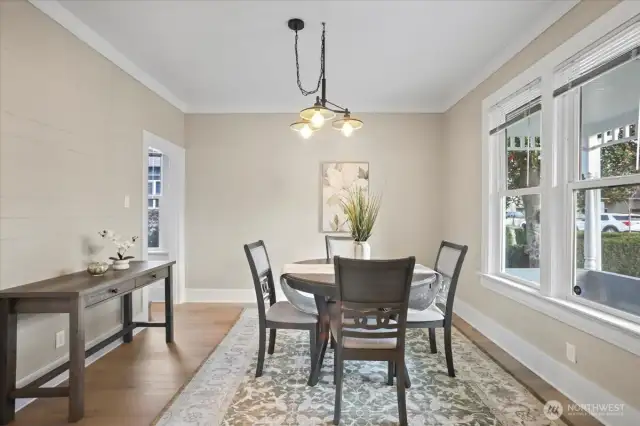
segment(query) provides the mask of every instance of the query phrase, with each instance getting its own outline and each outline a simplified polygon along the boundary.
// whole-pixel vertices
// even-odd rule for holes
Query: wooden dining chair
[[[325,235],[326,257],[327,260],[333,259],[334,256],[339,256],[349,258],[353,258],[354,256],[353,238],[349,236],[345,236]]]
[[[451,340],[454,299],[458,280],[467,251],[469,246],[456,244],[446,241],[442,241],[436,259],[435,270],[441,274],[443,282],[440,293],[444,296],[444,304],[437,299],[431,307],[422,311],[412,309],[408,310],[407,328],[424,328],[429,329],[429,340],[431,353],[437,353],[437,348],[435,332],[435,328],[444,328],[444,335],[445,353],[448,373],[449,377],[455,377],[455,372],[453,362]]]
[[[316,345],[316,340],[319,330],[318,315],[305,313],[297,309],[288,301],[277,302],[271,265],[264,242],[261,240],[250,244],[245,244],[244,248],[249,264],[254,284],[257,299],[259,318],[259,340],[258,359],[255,376],[258,377],[262,376],[265,355],[266,329],[270,329],[268,352],[271,356],[274,352],[277,329],[295,329],[308,330],[310,334],[310,355],[313,362]],[[310,371],[311,378],[314,371]]]
[[[397,376],[397,390],[400,425],[407,425],[405,385],[405,338],[408,303],[415,262],[415,257],[393,260],[356,260],[334,256],[335,280],[338,291],[337,302],[330,307],[330,325],[331,331],[336,340],[336,348],[334,354],[334,378],[336,386],[334,420],[334,424],[339,424],[341,412],[343,370],[344,360],[388,361],[389,367],[389,379],[392,380],[394,365]]]

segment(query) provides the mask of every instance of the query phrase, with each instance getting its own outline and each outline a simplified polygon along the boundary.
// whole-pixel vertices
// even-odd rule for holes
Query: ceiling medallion
[[[321,96],[316,96],[316,100],[313,106],[302,110],[300,113],[300,120],[291,124],[290,128],[300,133],[303,138],[307,139],[313,135],[313,133],[321,128],[326,120],[330,120],[335,118],[337,113],[343,117],[333,121],[332,126],[335,130],[340,130],[343,135],[348,137],[352,134],[354,130],[360,129],[363,125],[363,121],[352,117],[349,110],[327,100],[326,95],[325,60],[325,23],[321,23],[323,27],[321,41],[320,73],[317,84],[315,89],[308,91],[303,88],[300,78],[300,71],[298,55],[298,32],[304,28],[304,22],[300,19],[295,18],[288,21],[288,27],[295,32],[295,41],[294,45],[298,88],[304,96],[312,95],[321,90]]]

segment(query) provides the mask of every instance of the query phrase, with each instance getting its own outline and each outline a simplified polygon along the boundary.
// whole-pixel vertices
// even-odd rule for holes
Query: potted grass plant
[[[368,194],[364,188],[357,187],[350,190],[346,196],[341,201],[343,210],[346,216],[347,220],[354,243],[354,258],[359,259],[370,259],[371,255],[371,249],[368,240],[370,238],[380,207],[381,196]]]

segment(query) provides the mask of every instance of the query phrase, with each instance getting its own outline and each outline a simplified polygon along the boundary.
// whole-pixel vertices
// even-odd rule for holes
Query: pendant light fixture
[[[340,130],[343,135],[348,137],[352,134],[354,130],[360,129],[363,125],[362,121],[352,117],[349,110],[333,103],[327,100],[326,95],[325,50],[325,23],[321,23],[323,27],[321,41],[320,73],[317,84],[315,89],[307,91],[303,88],[300,78],[300,70],[298,54],[298,32],[304,29],[304,21],[297,18],[288,20],[288,27],[295,32],[295,39],[294,46],[298,88],[304,96],[315,94],[321,89],[321,96],[317,96],[314,105],[301,111],[299,120],[291,124],[290,128],[300,133],[303,138],[307,139],[312,136],[314,132],[322,128],[326,120],[331,120],[335,118],[337,113],[343,117],[333,121],[332,126],[335,130]]]

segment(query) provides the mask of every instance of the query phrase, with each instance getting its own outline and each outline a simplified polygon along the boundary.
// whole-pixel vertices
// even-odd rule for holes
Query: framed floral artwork
[[[322,164],[322,194],[321,227],[322,232],[343,233],[349,232],[349,228],[341,205],[341,201],[348,193],[351,189],[359,187],[365,189],[368,193],[369,185],[369,163],[365,162],[328,162]]]

